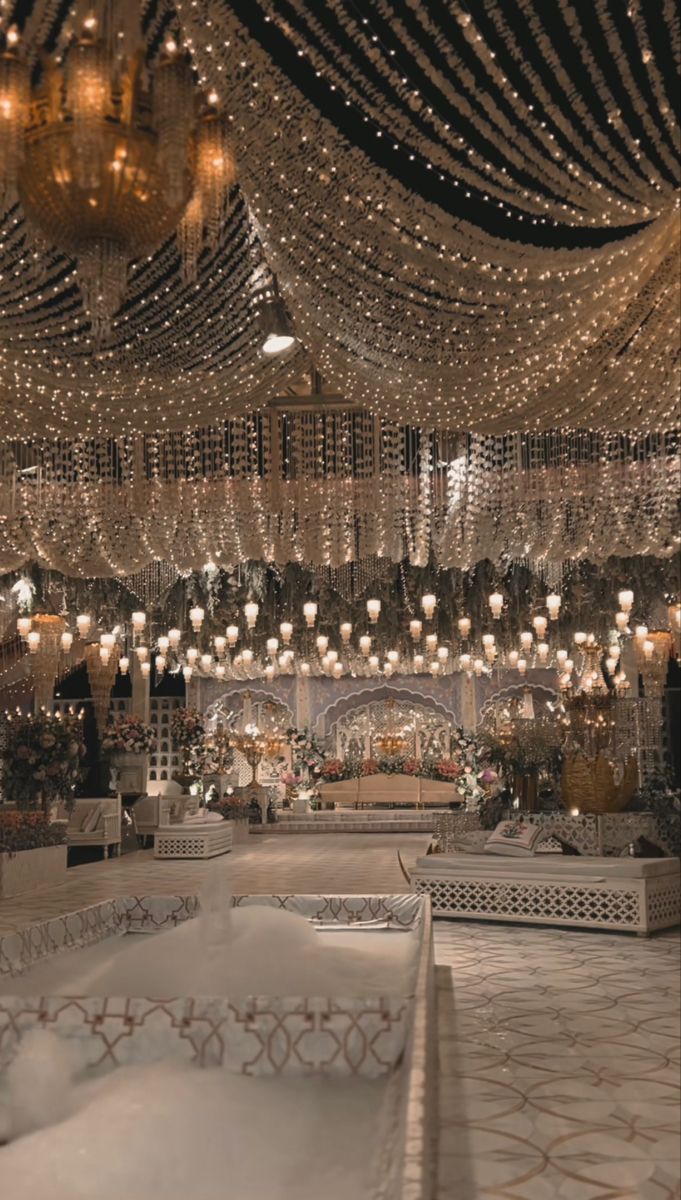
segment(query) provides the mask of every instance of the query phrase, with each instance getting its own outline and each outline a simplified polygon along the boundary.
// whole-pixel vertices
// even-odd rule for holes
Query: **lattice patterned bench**
[[[232,831],[231,822],[223,821],[202,825],[197,822],[189,822],[184,825],[179,824],[158,829],[154,835],[154,858],[192,858],[205,859],[224,854],[232,850]]]
[[[643,859],[541,855],[525,858],[507,858],[488,855],[458,854],[436,854],[418,859],[413,879],[417,892],[430,894],[434,915],[440,916],[625,930],[642,934],[677,925],[681,919],[680,862],[678,858]]]

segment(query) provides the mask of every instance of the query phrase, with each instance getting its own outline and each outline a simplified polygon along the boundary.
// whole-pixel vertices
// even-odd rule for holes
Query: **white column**
[[[465,731],[472,731],[476,728],[477,722],[477,712],[476,695],[475,678],[465,673],[462,683],[462,724]]]
[[[150,714],[150,679],[143,676],[140,669],[140,665],[136,654],[131,654],[130,671],[132,689],[131,708],[131,713],[144,722],[149,724]]]

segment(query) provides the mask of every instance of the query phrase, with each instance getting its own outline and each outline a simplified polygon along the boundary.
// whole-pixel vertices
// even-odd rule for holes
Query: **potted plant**
[[[117,773],[117,789],[126,802],[130,803],[146,793],[147,785],[150,753],[155,749],[156,742],[153,728],[134,715],[118,713],[105,729],[101,744],[101,750]]]
[[[41,713],[35,716],[7,717],[5,743],[3,751],[3,787],[5,798],[15,807],[0,814],[0,897],[6,897],[49,884],[61,882],[66,873],[66,821],[55,822],[57,806],[62,802],[68,815],[73,806],[75,786],[79,777],[84,749],[81,736],[82,725],[77,716],[64,717]]]
[[[183,795],[188,795],[192,784],[203,774],[203,764],[205,740],[205,728],[201,714],[195,708],[179,707],[174,710],[171,721],[171,737],[176,747],[181,750],[183,759],[181,770],[173,772],[172,779],[181,785]]]
[[[0,899],[8,898],[37,888],[62,882],[66,873],[66,822],[50,822],[42,812],[14,810],[0,811]]]

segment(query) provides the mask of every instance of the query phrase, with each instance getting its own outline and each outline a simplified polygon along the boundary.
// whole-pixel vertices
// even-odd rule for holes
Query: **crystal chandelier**
[[[7,31],[5,51],[0,57],[0,194],[7,203],[19,198],[25,217],[43,242],[74,260],[83,301],[97,336],[104,336],[125,298],[129,261],[151,254],[176,232],[187,278],[193,278],[204,239],[215,246],[230,187],[235,181],[235,161],[215,92],[204,99],[196,91],[189,63],[172,38],[166,40],[155,63],[145,64],[145,48],[137,16],[131,23],[127,0],[99,0],[97,15],[87,15],[79,35],[68,44],[61,61],[44,57],[37,86],[31,85],[31,70],[15,26]]]

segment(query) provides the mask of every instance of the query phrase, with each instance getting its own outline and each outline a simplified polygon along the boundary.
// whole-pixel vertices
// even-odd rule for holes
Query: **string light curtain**
[[[678,130],[672,110],[676,88],[672,49],[678,42],[678,15],[672,2],[658,4],[522,0],[473,6],[378,2],[370,7],[339,0],[321,6],[312,0],[179,0],[178,8],[200,77],[206,84],[227,77],[242,150],[243,185],[266,248],[305,340],[328,381],[348,398],[412,420],[486,431],[555,426],[646,429],[667,428],[676,421],[679,298]]]
[[[674,107],[678,16],[674,3],[516,0],[464,7],[454,0],[441,4],[296,0],[142,0],[139,6],[151,61],[169,32],[190,49],[201,87],[215,88],[231,116],[240,175],[217,244],[201,253],[196,283],[184,281],[175,239],[133,266],[127,298],[103,346],[93,337],[70,260],[39,252],[19,206],[6,197],[0,240],[0,437],[82,437],[182,429],[253,410],[299,375],[306,360],[302,349],[275,363],[262,355],[252,296],[273,267],[301,337],[329,385],[351,402],[413,424],[497,433],[531,428],[668,429],[677,424],[678,272],[678,135]],[[35,0],[22,30],[24,44],[64,48],[70,31],[68,7],[51,0]],[[26,11],[19,3],[3,8],[4,27]]]
[[[337,567],[372,555],[422,566],[431,561],[467,569],[484,558],[559,562],[578,557],[600,562],[614,555],[671,555],[678,546],[679,446],[675,435],[658,435],[639,440],[586,433],[464,437],[401,426],[366,412],[349,411],[256,414],[188,434],[6,446],[0,458],[0,573],[14,570],[30,560],[72,576],[126,576],[156,559],[172,563],[179,573],[199,569],[209,562],[224,568],[249,559]]]

